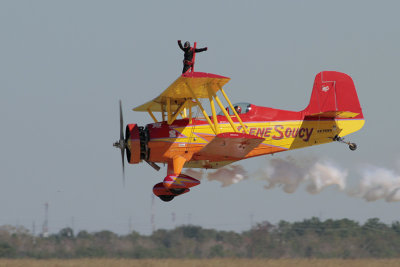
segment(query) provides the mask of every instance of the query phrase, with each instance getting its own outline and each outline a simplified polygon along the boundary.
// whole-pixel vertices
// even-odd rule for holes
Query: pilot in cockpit
[[[238,113],[236,114],[241,114],[242,110],[240,106],[238,106],[238,105],[234,107],[236,112]]]

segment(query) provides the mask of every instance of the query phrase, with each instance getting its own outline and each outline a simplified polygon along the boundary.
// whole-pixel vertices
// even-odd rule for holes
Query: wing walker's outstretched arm
[[[206,47],[202,48],[198,48],[198,50],[196,47],[195,52],[201,52],[206,51],[209,49]]]
[[[207,51],[208,49],[208,47],[203,47],[205,48],[196,48],[194,52],[200,52]],[[178,40],[178,44],[181,50],[185,52],[186,52],[187,49],[184,48],[182,44],[181,40]]]
[[[184,47],[182,45],[181,40],[178,40],[178,44],[181,50],[185,51]]]

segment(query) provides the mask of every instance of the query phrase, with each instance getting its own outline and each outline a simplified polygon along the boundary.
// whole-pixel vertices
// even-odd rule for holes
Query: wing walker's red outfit
[[[190,46],[186,47],[186,48],[182,46],[181,40],[178,40],[178,44],[181,49],[182,50],[184,51],[184,55],[183,66],[182,74],[188,71],[193,65],[194,64],[193,59],[194,53],[200,52],[207,51],[208,48],[206,47],[202,48],[198,48],[194,49],[194,48]]]

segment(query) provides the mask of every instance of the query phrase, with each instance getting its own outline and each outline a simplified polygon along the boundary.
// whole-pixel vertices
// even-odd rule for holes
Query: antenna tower
[[[46,201],[45,206],[45,218],[42,229],[42,233],[43,237],[47,237],[49,236],[48,223],[48,211],[49,205]]]

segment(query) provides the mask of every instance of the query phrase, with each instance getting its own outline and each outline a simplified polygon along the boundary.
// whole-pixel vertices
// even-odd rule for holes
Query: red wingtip
[[[214,78],[225,79],[229,79],[231,78],[215,74],[202,72],[186,72],[181,75],[181,77],[194,78]]]

